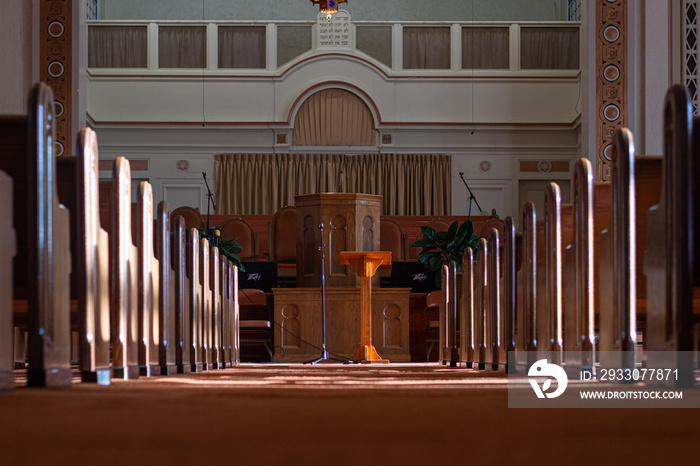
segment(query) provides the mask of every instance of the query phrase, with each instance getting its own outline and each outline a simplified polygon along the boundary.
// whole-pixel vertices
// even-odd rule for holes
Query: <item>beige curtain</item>
[[[262,26],[219,26],[218,31],[218,68],[266,68],[266,28]]]
[[[89,26],[88,31],[88,66],[102,68],[147,68],[147,28],[143,26]]]
[[[206,68],[206,28],[197,26],[161,26],[158,28],[159,42],[159,68]]]
[[[450,27],[403,27],[403,69],[449,69],[451,64],[450,57]]]
[[[272,214],[285,205],[294,205],[294,195],[322,192],[352,192],[383,195],[381,215],[422,215],[443,216],[451,214],[451,157],[447,155],[368,154],[351,156],[339,154],[217,154],[215,158],[215,200],[218,209],[216,214],[241,215]]]
[[[293,142],[294,146],[375,146],[374,119],[369,109],[362,99],[350,92],[342,89],[324,89],[310,96],[300,107],[294,120]]]
[[[521,69],[579,69],[579,33],[578,28],[550,28],[522,27],[521,32]]]
[[[462,69],[509,69],[510,65],[509,58],[509,29],[506,27],[464,27],[462,30]]]

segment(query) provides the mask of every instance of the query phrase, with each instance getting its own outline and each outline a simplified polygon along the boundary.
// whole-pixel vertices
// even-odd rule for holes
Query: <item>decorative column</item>
[[[72,82],[71,76],[72,64],[72,34],[71,30],[72,14],[72,1],[64,0],[43,0],[40,5],[40,80],[46,83],[52,88],[54,96],[53,104],[55,117],[55,153],[58,157],[64,154],[72,155],[72,133],[71,122]]]
[[[596,139],[597,169],[596,180],[607,181],[611,179],[612,143],[613,137],[617,129],[627,125],[627,98],[626,94],[627,64],[627,0],[597,0],[596,9],[597,40],[596,51],[597,70],[596,77],[596,122]]]

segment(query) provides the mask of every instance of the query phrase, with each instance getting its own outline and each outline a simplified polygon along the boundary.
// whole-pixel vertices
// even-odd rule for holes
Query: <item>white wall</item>
[[[452,214],[467,214],[467,192],[458,174],[463,172],[483,211],[489,213],[495,208],[501,216],[519,214],[518,183],[524,179],[569,179],[572,171],[556,173],[520,173],[520,160],[568,160],[571,168],[579,150],[579,129],[574,123],[577,118],[578,77],[575,72],[523,77],[505,76],[476,79],[473,89],[469,80],[422,77],[389,76],[368,62],[347,54],[325,56],[304,62],[273,78],[220,77],[205,81],[200,77],[152,77],[147,80],[127,75],[93,76],[90,81],[89,110],[98,133],[101,157],[109,159],[121,155],[133,160],[149,160],[149,171],[134,173],[134,177],[152,180],[156,201],[167,200],[173,209],[185,202],[205,211],[206,201],[201,172],[207,172],[210,179],[214,178],[214,153],[328,152],[328,147],[299,147],[276,143],[276,132],[286,133],[291,144],[294,114],[313,86],[344,87],[359,94],[374,109],[379,133],[392,136],[392,143],[368,147],[331,148],[346,153],[427,153],[452,155]],[[186,160],[190,167],[186,172],[177,168],[178,160]],[[490,162],[490,170],[483,171],[480,162]],[[474,205],[472,213],[479,213]]]
[[[0,91],[0,114],[26,114],[26,97],[32,84],[32,2],[25,0],[3,0],[0,16],[0,41],[3,45],[0,49]]]

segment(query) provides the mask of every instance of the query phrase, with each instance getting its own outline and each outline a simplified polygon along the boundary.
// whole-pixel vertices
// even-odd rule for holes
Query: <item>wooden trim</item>
[[[48,84],[53,89],[54,99],[56,155],[72,155],[72,43],[72,8],[73,2],[66,0],[43,0],[40,4],[40,23],[39,27],[40,41],[40,80]]]
[[[596,92],[596,154],[597,159],[596,168],[596,180],[607,181],[611,179],[612,144],[613,136],[617,130],[627,125],[627,88],[626,84],[627,72],[627,0],[597,0],[596,9],[596,35],[597,39],[596,50],[597,69]]]

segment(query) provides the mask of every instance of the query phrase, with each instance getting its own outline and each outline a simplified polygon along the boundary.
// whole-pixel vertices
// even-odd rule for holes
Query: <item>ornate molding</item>
[[[52,88],[54,95],[54,107],[56,131],[56,155],[72,154],[72,133],[71,122],[72,82],[71,78],[72,62],[71,58],[72,48],[71,34],[72,12],[72,2],[65,0],[43,0],[40,5],[40,79]]]
[[[699,38],[698,29],[698,15],[700,12],[700,2],[697,0],[685,0],[683,3],[683,82],[689,93],[693,107],[693,114],[698,115],[698,69],[700,65],[700,61],[698,42]]]
[[[627,0],[597,0],[596,9],[597,41],[596,50],[597,64],[596,95],[597,109],[596,113],[597,165],[597,180],[609,181],[611,175],[612,139],[616,129],[626,126],[627,120],[627,102],[625,81],[627,77]]]

